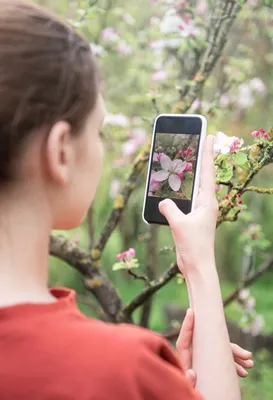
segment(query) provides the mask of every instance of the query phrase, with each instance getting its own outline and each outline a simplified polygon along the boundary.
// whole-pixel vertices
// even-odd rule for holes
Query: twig
[[[136,187],[136,185],[140,177],[141,173],[144,169],[148,160],[149,150],[150,152],[150,146],[146,146],[142,151],[136,159],[133,165],[132,171],[125,184],[122,190],[115,199],[112,211],[104,227],[98,240],[93,249],[96,253],[101,253],[105,246],[110,236],[117,225],[121,217],[130,196],[133,191]]]
[[[259,278],[267,271],[273,268],[273,259],[270,259],[270,260],[264,263],[258,270],[253,273],[245,280],[228,296],[224,299],[223,303],[225,307],[238,298],[239,294],[242,289],[247,287],[249,286]]]
[[[242,191],[245,192],[255,192],[261,194],[273,194],[273,188],[262,188],[254,186],[250,186],[246,188]]]
[[[177,264],[172,264],[168,270],[158,279],[154,281],[150,282],[150,286],[145,288],[142,292],[138,295],[128,304],[122,309],[117,318],[118,322],[123,322],[127,320],[138,307],[139,307],[150,297],[162,287],[166,285],[178,272]]]
[[[223,304],[225,308],[226,307],[232,302],[237,299],[241,290],[249,286],[258,279],[267,271],[273,268],[273,259],[269,260],[271,261],[268,261],[261,266],[256,272],[251,275],[244,281],[228,296],[223,300]],[[179,328],[174,328],[162,334],[163,337],[169,340],[172,340],[178,337],[179,333],[180,333],[181,327],[177,327]]]
[[[196,97],[196,95],[201,90],[212,71],[218,59],[219,58],[226,43],[229,31],[233,23],[246,0],[242,0],[241,4],[232,0],[219,0],[215,5],[215,12],[217,12],[217,17],[216,21],[213,13],[210,25],[211,29],[209,33],[208,46],[203,59],[202,64],[194,79],[192,84],[188,92],[180,91],[181,104],[179,112],[183,113],[187,111]],[[223,15],[225,15],[225,19],[221,20]]]
[[[147,284],[149,285],[150,283],[149,278],[144,275],[140,275],[136,273],[131,269],[126,269],[127,273],[136,279],[141,280],[142,280]]]
[[[87,17],[89,9],[93,7],[97,4],[99,0],[89,0],[84,12],[79,21],[79,22],[83,22]]]
[[[51,255],[59,258],[75,268],[83,275],[86,288],[91,291],[98,300],[104,311],[110,321],[115,321],[115,317],[122,308],[122,303],[121,299],[117,293],[115,288],[103,270],[95,266],[91,258],[90,254],[80,248],[73,242],[61,236],[55,236],[51,235],[50,240],[50,253]]]

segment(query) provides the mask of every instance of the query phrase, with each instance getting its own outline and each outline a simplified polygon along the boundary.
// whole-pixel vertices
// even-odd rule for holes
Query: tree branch
[[[79,271],[83,275],[86,288],[92,292],[102,307],[105,313],[110,321],[115,321],[115,317],[122,308],[122,302],[113,285],[103,270],[99,268],[93,263],[90,255],[85,251],[81,249],[73,242],[61,236],[55,236],[51,235],[50,240],[50,254],[61,259]]]
[[[177,112],[183,113],[187,111],[195,99],[197,94],[201,90],[212,71],[216,63],[222,52],[227,40],[228,34],[233,23],[246,0],[242,0],[241,4],[233,0],[218,0],[214,9],[216,14],[212,14],[209,26],[211,27],[208,40],[209,44],[205,53],[201,66],[194,79],[189,91],[185,94],[185,92],[180,92],[181,103]]]
[[[151,282],[149,286],[147,287],[139,294],[128,304],[122,309],[117,318],[118,322],[124,322],[128,320],[131,316],[134,311],[139,307],[148,299],[161,288],[167,284],[179,271],[177,265],[178,264],[172,264],[168,270],[158,279]]]
[[[255,192],[261,194],[273,194],[273,188],[262,188],[254,186],[250,186],[246,188],[243,190],[243,194],[245,192]]]
[[[115,199],[112,211],[97,242],[94,247],[94,251],[101,253],[103,250],[110,236],[117,225],[126,206],[129,198],[131,194],[135,188],[141,174],[145,167],[149,157],[150,145],[145,147],[136,159],[133,165],[131,173],[128,178],[122,190]]]
[[[273,268],[273,259],[270,259],[270,260],[264,263],[258,270],[253,273],[245,280],[228,296],[224,299],[223,303],[225,307],[227,306],[233,301],[237,299],[241,290],[251,285],[252,284],[258,279],[267,271]]]
[[[249,286],[255,282],[257,280],[267,271],[273,268],[273,259],[270,259],[270,260],[264,263],[257,271],[252,274],[244,281],[229,295],[223,300],[223,304],[225,308],[226,307],[232,302],[237,299],[241,290]],[[164,338],[169,339],[167,340],[172,340],[178,337],[179,333],[180,333],[181,327],[177,327],[179,328],[174,328],[163,334]]]

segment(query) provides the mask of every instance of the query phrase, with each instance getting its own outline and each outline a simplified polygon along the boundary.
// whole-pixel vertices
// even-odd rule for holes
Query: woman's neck
[[[54,297],[50,295],[47,288],[48,280],[48,253],[50,226],[45,205],[36,196],[30,195],[25,196],[21,192],[21,196],[1,196],[0,201],[0,307],[29,302],[34,303],[54,302]]]

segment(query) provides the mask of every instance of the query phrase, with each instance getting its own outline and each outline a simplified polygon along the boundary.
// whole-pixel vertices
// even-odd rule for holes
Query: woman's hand
[[[206,259],[214,264],[214,248],[215,232],[218,213],[218,203],[215,194],[215,172],[213,151],[214,137],[209,135],[205,141],[202,159],[202,166],[200,176],[200,186],[195,209],[190,214],[186,215],[180,211],[174,202],[169,199],[163,200],[159,205],[160,212],[164,215],[168,222],[172,231],[176,247],[178,267],[186,278],[188,273],[204,264],[204,259]]]
[[[196,383],[196,374],[192,368],[192,350],[191,348],[193,336],[194,322],[194,314],[192,309],[188,309],[186,315],[184,319],[180,333],[177,343],[177,349],[180,355],[180,360],[185,373],[188,379],[194,387]],[[252,358],[252,353],[246,350],[235,344],[231,343],[231,347],[234,360],[238,376],[245,378],[247,377],[248,373],[245,369],[251,369],[254,365]]]

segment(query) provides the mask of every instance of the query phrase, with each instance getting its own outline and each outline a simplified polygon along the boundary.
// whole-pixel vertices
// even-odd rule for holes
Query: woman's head
[[[99,133],[104,116],[103,102],[100,93],[100,78],[95,59],[91,52],[89,43],[78,34],[69,26],[43,9],[19,0],[0,0],[0,199],[2,190],[6,193],[20,187],[20,191],[25,187],[46,204],[50,211],[53,228],[71,228],[80,223],[94,196],[100,175],[103,149]]]

